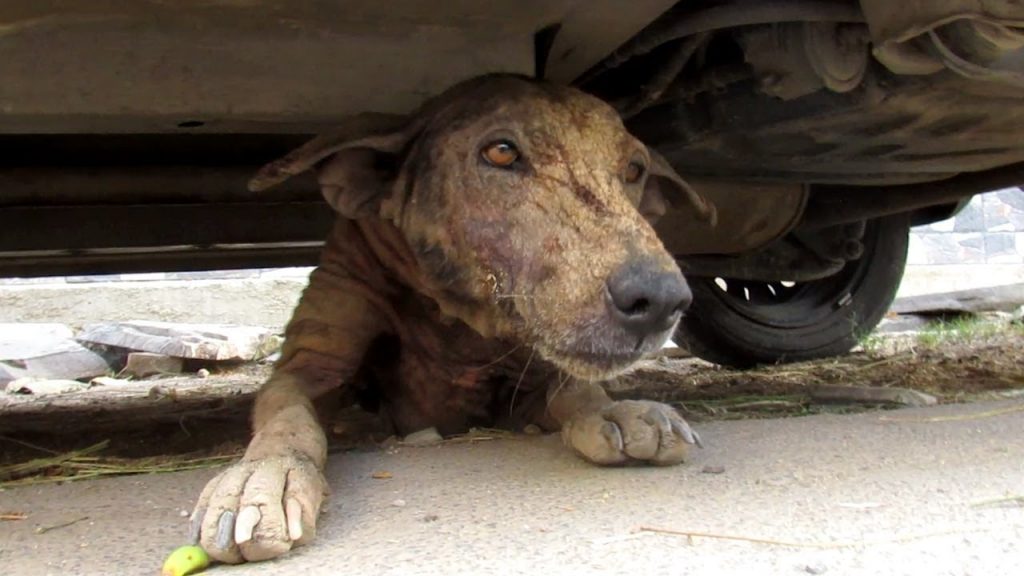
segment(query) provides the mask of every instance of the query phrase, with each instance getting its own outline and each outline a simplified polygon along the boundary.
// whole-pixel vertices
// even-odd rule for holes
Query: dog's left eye
[[[515,144],[507,140],[499,140],[486,145],[481,151],[481,155],[490,165],[501,168],[510,168],[520,157],[520,153]]]
[[[626,169],[624,176],[626,182],[630,184],[637,183],[644,176],[646,169],[640,162],[630,162]]]

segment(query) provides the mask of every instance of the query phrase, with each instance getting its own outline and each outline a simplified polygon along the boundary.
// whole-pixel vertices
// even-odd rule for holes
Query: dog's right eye
[[[487,163],[493,166],[501,168],[510,168],[520,159],[520,153],[515,144],[507,140],[498,140],[483,147],[481,151],[481,155]]]

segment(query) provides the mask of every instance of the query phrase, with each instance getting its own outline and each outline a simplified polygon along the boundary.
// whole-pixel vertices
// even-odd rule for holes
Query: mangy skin
[[[401,435],[432,426],[447,436],[475,426],[506,426],[517,430],[532,422],[546,430],[561,430],[566,443],[586,459],[599,464],[645,463],[672,464],[682,461],[696,436],[672,408],[655,402],[612,402],[598,383],[623,371],[644,354],[660,348],[672,330],[639,340],[617,325],[608,312],[606,279],[631,260],[644,259],[666,273],[680,274],[646,219],[663,211],[665,186],[686,185],[625,130],[617,114],[601,101],[569,88],[547,85],[512,76],[490,76],[464,83],[428,103],[416,116],[387,133],[318,139],[264,169],[253,184],[263,188],[315,165],[326,200],[341,213],[287,330],[283,355],[257,397],[253,418],[254,436],[242,461],[210,480],[192,516],[193,535],[216,560],[234,563],[272,558],[313,538],[318,511],[328,488],[322,474],[328,444],[314,403],[371,394]],[[495,168],[481,159],[481,148],[503,138],[517,143],[522,162],[515,170]],[[649,175],[632,185],[623,176],[631,161],[645,166]],[[689,190],[692,207],[707,215],[711,209]]]

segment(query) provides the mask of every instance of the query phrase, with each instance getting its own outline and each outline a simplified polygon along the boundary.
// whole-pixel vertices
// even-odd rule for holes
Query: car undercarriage
[[[969,1],[703,0],[468,2],[275,1],[93,2],[83,7],[60,2],[13,0],[0,13],[0,186],[0,276],[313,265],[333,217],[310,176],[259,194],[247,191],[246,182],[259,166],[345,118],[364,112],[406,114],[451,83],[490,72],[513,72],[575,85],[613,104],[634,134],[660,153],[719,209],[715,226],[671,209],[656,228],[694,287],[696,305],[684,320],[679,338],[706,359],[737,365],[817,357],[845,351],[880,320],[900,283],[909,226],[949,218],[975,194],[1024,182],[1024,7],[1010,0]]]

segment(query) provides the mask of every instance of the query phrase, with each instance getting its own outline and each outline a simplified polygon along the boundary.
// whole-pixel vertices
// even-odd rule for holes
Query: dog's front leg
[[[699,444],[699,437],[673,407],[662,403],[649,401],[613,401],[598,383],[572,380],[564,384],[551,386],[548,391],[548,415],[560,424],[563,441],[588,461],[602,465],[613,465],[638,462],[660,465],[677,464],[685,459],[690,444]]]
[[[356,371],[371,341],[387,327],[376,293],[351,277],[348,271],[332,264],[329,252],[314,274],[287,328],[284,350],[272,376],[258,393],[253,415],[254,435],[241,461],[226,469],[210,481],[201,494],[191,520],[192,539],[199,542],[215,560],[230,563],[274,558],[314,538],[317,517],[328,487],[322,474],[327,454],[327,439],[313,405],[315,400],[345,384]]]

